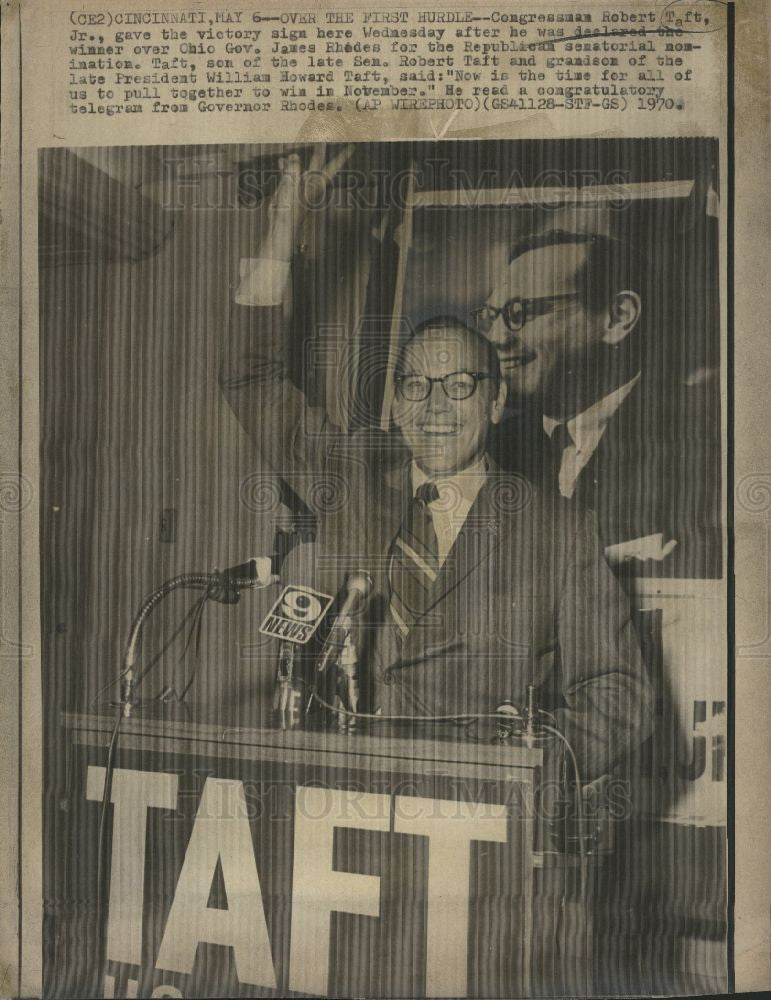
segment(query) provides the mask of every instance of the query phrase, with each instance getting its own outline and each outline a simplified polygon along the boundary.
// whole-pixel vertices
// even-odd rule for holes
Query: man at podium
[[[484,337],[452,316],[438,316],[419,325],[400,349],[393,374],[392,432],[371,429],[349,434],[333,426],[324,408],[312,406],[289,375],[285,346],[287,290],[300,220],[305,179],[297,156],[289,156],[268,211],[269,226],[253,256],[243,260],[220,372],[221,390],[256,447],[260,464],[281,478],[311,507],[320,484],[332,485],[341,502],[326,505],[316,538],[320,554],[306,584],[334,593],[346,570],[366,569],[374,583],[356,636],[360,662],[370,681],[369,709],[385,718],[489,714],[505,699],[523,708],[529,686],[537,690],[539,703],[574,748],[582,778],[590,781],[606,773],[649,735],[652,718],[652,692],[644,670],[627,600],[603,557],[593,517],[569,500],[516,475],[501,472],[487,453],[488,430],[502,419],[506,392],[495,350]],[[346,154],[324,167],[317,151],[309,175],[329,178]]]

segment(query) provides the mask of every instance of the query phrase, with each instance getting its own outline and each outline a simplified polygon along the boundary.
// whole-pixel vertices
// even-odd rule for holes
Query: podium
[[[46,867],[45,994],[51,997],[83,996],[91,989],[98,932],[97,885],[101,880],[104,957],[97,995],[108,997],[236,997],[314,995],[344,997],[456,996],[504,997],[590,993],[591,929],[588,900],[579,895],[576,859],[538,850],[536,804],[544,753],[537,747],[469,740],[467,731],[370,730],[351,734],[329,731],[246,729],[138,716],[122,721],[115,757],[101,871],[96,851],[108,748],[116,721],[112,715],[63,714],[68,759],[66,787],[46,813]]]

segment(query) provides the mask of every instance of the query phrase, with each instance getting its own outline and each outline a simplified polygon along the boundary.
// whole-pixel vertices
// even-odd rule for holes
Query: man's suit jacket
[[[681,386],[676,393],[655,392],[643,377],[609,421],[594,453],[577,478],[574,496],[579,504],[595,512],[603,547],[624,545],[631,552],[635,541],[661,534],[663,547],[673,540],[676,544],[661,560],[630,559],[625,567],[634,573],[657,576],[692,578],[720,577],[722,544],[720,517],[721,476],[718,399],[709,400],[709,388],[687,389]],[[518,470],[535,481],[556,489],[559,470],[539,411],[503,422],[492,449],[497,461],[509,471]]]
[[[260,459],[321,515],[314,566],[287,563],[288,578],[334,594],[348,571],[361,568],[373,575],[374,585],[365,613],[356,625],[361,667],[371,678],[370,707],[388,714],[422,715],[491,712],[504,698],[524,706],[527,686],[535,683],[576,751],[584,777],[601,775],[649,734],[653,703],[625,596],[603,558],[591,514],[516,475],[505,475],[493,466],[435,583],[432,605],[403,642],[388,613],[390,551],[410,498],[410,457],[396,435],[371,431],[346,436],[332,428],[323,411],[309,406],[301,392],[287,380],[282,358],[279,309],[238,307],[221,375],[221,386],[234,412],[256,445]]]

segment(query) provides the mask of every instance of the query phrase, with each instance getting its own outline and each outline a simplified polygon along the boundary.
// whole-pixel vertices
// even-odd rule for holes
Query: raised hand
[[[314,148],[307,170],[303,171],[299,154],[293,153],[279,159],[282,177],[270,203],[270,229],[263,252],[266,256],[285,261],[291,260],[297,241],[297,237],[309,206],[322,203],[324,192],[338,171],[351,156],[354,150],[354,145],[348,145],[327,161],[326,144],[320,144]]]

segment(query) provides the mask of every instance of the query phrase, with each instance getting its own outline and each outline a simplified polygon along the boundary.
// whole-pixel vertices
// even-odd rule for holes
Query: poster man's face
[[[529,251],[513,260],[488,298],[487,305],[503,310],[485,331],[488,338],[497,348],[503,374],[512,397],[539,397],[549,400],[567,392],[571,384],[582,378],[594,350],[601,342],[606,329],[601,317],[590,315],[580,302],[577,293],[576,276],[585,260],[587,251],[581,244],[561,244]]]
[[[492,378],[484,348],[474,337],[459,330],[431,330],[417,336],[406,348],[400,368],[402,390],[397,386],[392,416],[414,459],[428,475],[450,474],[467,468],[484,454],[490,424],[499,422],[502,418],[506,387]],[[420,380],[442,378],[456,373],[482,375],[471,394],[465,399],[450,398],[440,381],[432,381],[426,399],[409,399],[407,395],[419,395]],[[451,393],[461,392],[468,379],[448,380],[447,387]]]

